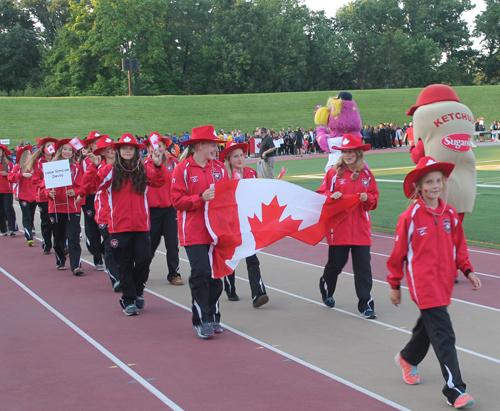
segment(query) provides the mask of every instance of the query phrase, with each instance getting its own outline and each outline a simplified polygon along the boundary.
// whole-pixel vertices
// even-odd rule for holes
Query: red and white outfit
[[[457,212],[454,208],[439,199],[435,210],[427,206],[420,196],[400,217],[397,225],[394,248],[387,262],[389,273],[386,279],[393,289],[399,289],[405,272],[411,297],[420,309],[420,316],[413,330],[411,339],[399,355],[405,361],[415,367],[423,360],[432,344],[440,365],[443,377],[446,382],[442,391],[450,404],[454,404],[458,397],[466,395],[466,386],[462,379],[455,344],[455,336],[447,307],[451,302],[451,297],[456,275],[456,269],[460,269],[467,277],[474,269],[470,263],[463,228]],[[450,163],[437,163],[432,157],[423,157],[418,163],[417,168],[408,174],[404,183],[404,190],[407,198],[414,198],[415,183],[430,172],[441,170],[447,178],[455,166]]]
[[[77,197],[81,194],[80,190],[82,179],[82,173],[81,166],[77,163],[73,163],[70,167],[72,185],[68,186],[51,189],[45,189],[44,195],[49,198],[48,203],[48,211],[53,230],[54,240],[54,250],[56,258],[56,264],[58,268],[65,266],[66,258],[64,251],[66,247],[66,238],[68,246],[70,263],[70,268],[74,273],[76,268],[81,268],[81,256],[80,235],[81,229],[80,225],[81,203],[77,203]],[[52,189],[56,192],[55,198],[49,197]],[[67,192],[73,189],[74,195],[70,197]]]
[[[175,168],[172,183],[171,194],[174,207],[177,211],[180,244],[185,247],[191,266],[191,273],[189,281],[192,297],[192,321],[194,326],[205,327],[206,335],[197,334],[202,338],[206,338],[214,334],[210,332],[210,323],[219,322],[220,316],[218,301],[223,289],[222,280],[212,278],[208,252],[212,239],[206,227],[204,214],[205,202],[202,196],[207,189],[229,180],[227,171],[222,163],[216,160],[209,160],[203,168],[194,161],[193,155],[184,160]],[[183,145],[194,144],[198,142],[219,142],[218,138],[214,134],[213,126],[204,126],[193,129],[191,139],[182,143]]]
[[[26,240],[31,242],[32,245],[33,237],[34,216],[36,209],[36,189],[32,182],[32,178],[24,178],[21,165],[17,164],[9,174],[8,179],[10,182],[14,184],[14,194],[18,201],[21,208],[23,227]]]
[[[8,179],[8,175],[4,176],[0,174],[0,227],[3,235],[5,235],[9,232],[13,235],[15,235],[16,227],[16,218],[13,206],[13,190],[12,185]],[[1,162],[0,165],[0,171],[4,171],[10,173],[14,167],[12,162],[6,160],[6,170],[3,170]],[[5,156],[10,155],[10,151],[4,146],[0,144],[0,150],[4,150]]]

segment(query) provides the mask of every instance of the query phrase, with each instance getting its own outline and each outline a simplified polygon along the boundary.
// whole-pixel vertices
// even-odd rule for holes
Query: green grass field
[[[17,144],[20,139],[33,142],[37,137],[71,138],[75,136],[86,137],[93,129],[116,138],[126,132],[142,135],[155,131],[162,133],[177,133],[205,124],[212,124],[217,129],[233,130],[237,128],[249,133],[259,126],[272,127],[276,130],[289,126],[313,127],[315,105],[324,105],[328,97],[337,95],[338,91],[315,92],[234,95],[174,96],[139,97],[76,97],[54,98],[0,98],[0,123],[2,127],[0,138],[11,140],[11,145]],[[405,115],[406,110],[415,103],[421,89],[395,89],[391,90],[356,90],[351,92],[359,108],[363,124],[377,124],[381,122],[393,122],[401,124],[411,121],[411,117]],[[487,127],[494,120],[500,120],[496,102],[500,101],[500,86],[455,87],[462,102],[470,108],[475,117],[484,117]]]
[[[468,243],[472,245],[500,249],[500,237],[498,233],[498,228],[497,208],[500,203],[500,146],[494,147],[478,147],[474,149],[479,168],[488,167],[497,170],[478,170],[478,184],[496,185],[494,188],[478,187],[476,200],[473,213],[465,215],[464,227]],[[378,153],[366,155],[366,160],[377,180],[380,195],[378,208],[371,213],[373,229],[380,231],[394,233],[399,215],[412,203],[404,196],[402,182],[409,171],[413,170],[415,166],[407,152]],[[312,190],[318,189],[324,177],[325,158],[317,158],[312,157],[307,159],[298,161],[293,160],[275,163],[275,174],[280,173],[282,165],[288,169],[283,179]],[[400,180],[402,183],[385,182],[380,180]]]
[[[289,126],[313,127],[315,105],[324,105],[328,97],[337,95],[338,91],[234,95],[131,97],[20,98],[0,98],[0,123],[2,127],[0,139],[11,139],[11,147],[17,145],[20,139],[34,143],[35,138],[49,136],[57,138],[79,137],[84,139],[93,129],[117,139],[125,131],[142,136],[154,131],[162,133],[179,133],[204,124],[212,124],[217,129],[231,130],[237,128],[247,133],[262,125],[276,129]],[[400,124],[411,121],[411,117],[405,115],[406,110],[415,103],[421,89],[397,89],[393,90],[357,90],[352,93],[360,111],[363,124],[377,124],[381,122],[395,122]],[[499,188],[479,188],[474,213],[466,217],[465,224],[466,233],[472,244],[500,248],[497,224],[492,224],[492,218],[497,211],[500,193],[499,170],[478,170],[478,184],[498,184]],[[403,195],[401,183],[380,182],[380,205],[373,215],[373,226],[379,230],[394,231],[398,216],[409,204]],[[475,117],[484,117],[488,129],[492,120],[500,120],[496,102],[500,101],[500,86],[482,86],[478,87],[455,87],[456,91],[463,103],[470,107]],[[408,153],[389,153],[368,155],[368,163],[378,179],[402,180],[413,166]],[[316,190],[321,182],[326,159],[311,159],[276,164],[280,170],[283,164],[289,169],[285,179],[312,190]],[[475,151],[478,161],[497,161],[493,163],[479,163],[480,166],[500,164],[500,148],[478,147]]]

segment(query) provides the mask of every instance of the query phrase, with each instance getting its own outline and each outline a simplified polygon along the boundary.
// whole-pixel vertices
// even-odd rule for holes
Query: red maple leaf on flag
[[[279,221],[287,205],[280,206],[277,199],[276,195],[268,205],[262,204],[262,221],[254,214],[253,218],[248,217],[249,223],[251,227],[251,231],[256,241],[256,249],[261,249],[298,230],[298,229],[303,220],[293,220],[290,215],[286,219]]]

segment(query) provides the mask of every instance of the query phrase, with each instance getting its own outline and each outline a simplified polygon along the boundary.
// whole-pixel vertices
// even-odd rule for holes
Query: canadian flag
[[[232,273],[241,259],[248,257],[269,245],[285,237],[290,236],[311,245],[315,245],[324,238],[328,231],[342,221],[355,207],[360,202],[358,195],[345,195],[336,200],[281,180],[253,179],[242,179],[217,185],[215,198],[205,203],[205,221],[213,240],[209,251],[213,278],[221,278]]]
[[[159,147],[159,136],[156,134],[154,134],[154,135],[150,137],[150,141],[153,148],[154,149],[158,149]]]
[[[77,151],[83,148],[83,144],[81,142],[78,137],[75,137],[68,143]]]

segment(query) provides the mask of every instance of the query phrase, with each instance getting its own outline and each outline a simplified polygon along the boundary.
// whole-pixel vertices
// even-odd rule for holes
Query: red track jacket
[[[13,193],[12,184],[8,181],[8,176],[4,176],[0,175],[0,193]],[[7,168],[6,172],[9,173],[13,170],[14,167],[12,162],[7,161]],[[0,170],[4,170],[1,168],[1,164],[0,166]]]
[[[183,161],[175,168],[172,183],[171,194],[174,207],[178,212],[178,225],[180,245],[185,246],[200,244],[211,244],[212,239],[206,227],[204,218],[205,202],[202,197],[203,192],[209,188],[211,184],[217,185],[224,182],[229,181],[227,171],[222,163],[216,160],[211,160],[203,167],[198,165],[191,156]]]
[[[137,194],[128,181],[122,185],[121,191],[116,191],[112,189],[113,174],[113,164],[107,164],[98,170],[93,164],[88,167],[84,177],[83,186],[84,186],[83,193],[94,188],[97,180],[97,191],[106,191],[107,201],[109,212],[107,219],[109,233],[127,232],[146,231],[150,231],[149,205],[147,199],[148,187],[143,194]],[[166,171],[163,165],[159,167],[146,168],[146,181],[148,186],[156,187],[160,187],[165,183],[166,177]]]
[[[147,194],[148,203],[150,208],[168,208],[173,204],[171,196],[171,184],[175,167],[179,164],[178,160],[174,158],[169,156],[167,157],[166,174],[166,182],[162,187],[158,188],[149,187]],[[149,156],[144,162],[146,168],[154,168],[154,163]]]
[[[407,279],[410,292],[412,298],[420,309],[425,309],[449,305],[451,301],[451,297],[457,268],[466,273],[473,270],[469,260],[468,251],[462,226],[455,209],[440,200],[435,216],[427,209],[424,202],[420,198],[404,212],[400,215],[396,230],[395,245],[391,255],[387,262],[387,267],[390,272],[386,279],[395,290],[404,276],[406,266]]]
[[[320,187],[316,192],[329,196],[338,191],[344,194],[358,194],[366,192],[368,198],[366,202],[360,202],[351,214],[333,229],[331,229],[326,238],[329,245],[343,246],[356,245],[372,246],[371,229],[371,222],[369,211],[376,209],[378,202],[379,194],[376,182],[372,173],[369,169],[365,168],[361,171],[359,176],[355,181],[351,180],[352,173],[348,168],[344,173],[342,177],[338,177],[333,166],[327,173]]]
[[[14,194],[19,200],[23,200],[31,203],[32,202],[36,201],[36,189],[32,181],[32,178],[24,178],[23,175],[21,166],[18,163],[9,174],[8,179],[10,182],[14,184]]]
[[[81,205],[85,203],[83,198],[80,203],[76,203],[76,199],[81,193],[82,173],[80,164],[74,163],[70,168],[73,185],[69,186],[55,188],[56,194],[55,200],[48,195],[52,189],[45,189],[44,192],[49,204],[49,213],[81,213]],[[67,197],[67,191],[72,189],[75,191],[75,196],[71,197]]]
[[[49,200],[45,194],[45,188],[43,168],[43,163],[45,163],[48,161],[42,156],[37,159],[34,165],[33,175],[31,179],[34,186],[35,186],[36,196],[36,202],[46,202]]]

